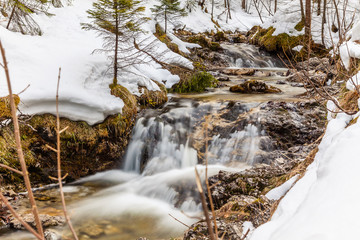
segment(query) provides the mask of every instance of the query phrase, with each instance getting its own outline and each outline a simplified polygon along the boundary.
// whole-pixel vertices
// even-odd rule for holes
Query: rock
[[[330,66],[330,62],[328,58],[323,58],[321,59],[317,57],[313,57],[315,58],[311,58],[307,61],[300,62],[296,64],[295,68],[298,70],[313,70],[325,72],[329,70],[331,65]]]
[[[66,222],[64,217],[60,216],[52,216],[45,214],[40,214],[40,219],[44,228],[57,226],[61,226],[62,225]],[[19,230],[23,230],[25,229],[22,225],[17,219],[13,218],[12,218],[9,223],[11,228]],[[34,227],[36,226],[35,221],[35,220],[32,214],[28,214],[21,216],[25,222],[29,224],[30,226]]]
[[[61,240],[62,238],[60,234],[52,230],[47,230],[44,232],[45,240]]]
[[[16,193],[11,189],[9,190],[4,194],[7,196],[12,197],[12,198],[17,196],[17,193]]]
[[[221,71],[223,74],[232,75],[238,75],[251,76],[255,74],[255,70],[253,69],[249,69],[243,68],[241,69],[224,69]]]
[[[91,222],[86,224],[80,227],[80,233],[88,236],[92,238],[97,238],[105,233],[103,228],[99,225]]]
[[[304,84],[302,83],[291,83],[291,86],[294,87],[304,87]]]
[[[278,84],[283,85],[287,83],[283,80],[280,80],[275,83]]]
[[[263,82],[255,80],[249,80],[241,84],[230,87],[230,91],[232,92],[243,93],[281,93],[281,90],[275,87],[271,86],[269,86]]]
[[[222,77],[218,78],[218,81],[230,81],[230,78],[228,77]]]
[[[305,70],[301,70],[303,71],[293,73],[293,74],[289,76],[289,77],[285,79],[290,82],[305,83],[306,86],[309,87],[314,87],[312,86],[319,87],[323,87],[328,79],[329,79],[329,75],[320,71],[314,71],[314,70],[307,72]]]
[[[218,239],[220,239],[224,235],[223,239],[230,240],[239,240],[241,239],[242,231],[242,223],[240,222],[227,222],[221,219],[217,219],[216,221],[218,228]],[[201,221],[194,224],[190,227],[190,229],[185,232],[183,240],[208,240],[209,238],[208,233],[208,229],[207,225],[205,221]]]

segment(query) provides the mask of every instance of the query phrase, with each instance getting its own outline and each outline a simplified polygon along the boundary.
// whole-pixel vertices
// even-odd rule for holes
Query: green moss
[[[0,100],[0,120],[3,119],[11,118],[12,116],[11,112],[10,101],[9,96],[5,97],[1,97]],[[16,108],[20,102],[20,100],[19,96],[15,95],[14,96],[14,97]]]
[[[214,34],[214,37],[215,41],[221,42],[219,41],[225,41],[229,39],[226,37],[224,32],[220,31],[218,31],[218,32]]]
[[[305,21],[301,20],[303,21],[300,21],[295,27],[294,26],[295,30],[300,31],[302,31],[305,25]]]
[[[200,71],[193,74],[191,78],[181,82],[173,86],[171,90],[172,92],[181,93],[197,92],[201,92],[205,91],[206,88],[211,87],[215,87],[217,83],[217,80],[209,73],[205,71]]]
[[[154,35],[162,42],[165,43],[170,50],[176,53],[183,55],[183,54],[179,49],[178,45],[172,42],[171,40],[166,34],[159,24],[156,24],[155,27],[156,31]]]

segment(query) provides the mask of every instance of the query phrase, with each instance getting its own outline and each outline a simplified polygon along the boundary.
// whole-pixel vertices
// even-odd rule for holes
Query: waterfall
[[[275,58],[269,54],[259,50],[259,48],[255,46],[246,44],[240,44],[232,45],[222,44],[221,46],[225,49],[226,55],[230,56],[230,62],[231,67],[244,68],[283,68],[284,66],[280,60]]]

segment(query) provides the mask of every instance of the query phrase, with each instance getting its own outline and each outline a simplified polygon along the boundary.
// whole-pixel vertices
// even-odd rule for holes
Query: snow
[[[266,194],[266,197],[270,200],[278,200],[286,194],[288,190],[292,187],[296,180],[298,179],[299,175],[296,175],[284,183],[280,186],[276,188],[273,189]]]
[[[55,97],[58,69],[62,68],[60,88],[60,115],[73,120],[81,120],[93,124],[103,121],[108,115],[120,113],[124,104],[121,99],[115,97],[110,94],[109,84],[112,83],[112,77],[109,73],[107,56],[99,54],[92,54],[93,50],[102,48],[102,39],[94,32],[82,30],[80,23],[88,22],[86,10],[92,8],[92,1],[86,0],[75,0],[73,5],[58,9],[53,9],[49,11],[55,15],[51,18],[43,14],[33,16],[42,29],[43,36],[29,36],[9,31],[4,28],[4,22],[0,24],[0,38],[6,50],[14,93],[20,92],[30,84],[29,88],[21,95],[20,109],[22,113],[29,114],[55,113]],[[179,77],[172,74],[153,61],[149,61],[149,63],[130,67],[124,70],[119,78],[119,83],[127,87],[134,95],[141,95],[138,87],[143,86],[150,90],[159,91],[159,87],[152,80],[165,83],[166,87],[170,87],[179,81]],[[164,55],[162,61],[169,63],[178,64],[192,69],[192,63],[183,57],[168,50]],[[156,39],[149,31],[146,37],[150,37],[149,41],[157,40],[155,46],[160,51],[167,50],[167,46]],[[4,79],[4,73],[0,73],[0,96],[8,95]],[[190,44],[182,44],[181,48],[192,47],[198,47]],[[144,26],[145,30],[149,30],[151,22]],[[174,37],[174,39],[179,45],[182,41]]]

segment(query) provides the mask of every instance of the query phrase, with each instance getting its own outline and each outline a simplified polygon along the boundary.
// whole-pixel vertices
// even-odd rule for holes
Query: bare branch
[[[8,166],[0,163],[0,167],[7,169],[21,175],[23,175],[23,173],[22,172],[18,170]]]
[[[58,180],[61,199],[62,202],[63,212],[69,227],[72,233],[75,240],[78,240],[78,237],[72,225],[71,220],[67,212],[66,204],[63,189],[62,180],[63,180],[61,172],[61,160],[60,149],[61,145],[60,138],[61,130],[60,132],[60,126],[59,105],[59,87],[61,75],[61,68],[59,68],[58,81],[57,81],[56,102],[56,116],[57,124],[56,128],[57,138],[57,147],[56,151],[57,155],[57,164]],[[66,128],[61,131],[63,131],[67,130],[67,126]],[[66,174],[64,178],[67,176]]]

